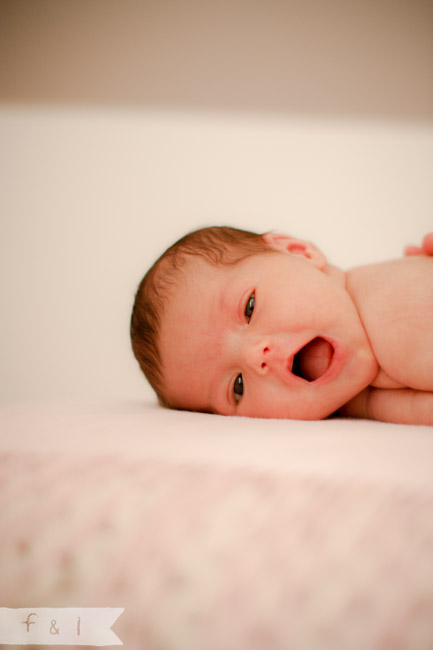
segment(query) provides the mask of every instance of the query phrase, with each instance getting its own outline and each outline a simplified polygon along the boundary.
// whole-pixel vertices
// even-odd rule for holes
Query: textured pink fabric
[[[128,650],[285,650],[289,649],[346,650],[427,650],[433,648],[433,496],[426,489],[332,476],[297,475],[248,467],[229,468],[216,463],[180,462],[107,453],[11,451],[0,456],[0,528],[1,532],[0,605],[10,607],[112,606],[126,609],[113,628]]]

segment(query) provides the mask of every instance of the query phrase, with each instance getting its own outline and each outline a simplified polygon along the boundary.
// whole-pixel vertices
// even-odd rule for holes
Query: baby
[[[131,336],[134,353],[143,371],[155,390],[161,404],[172,408],[231,415],[309,420],[335,415],[366,418],[398,423],[433,425],[433,257],[416,253],[431,253],[432,234],[424,240],[424,249],[408,248],[406,258],[343,271],[329,264],[320,250],[308,241],[269,232],[262,235],[227,227],[211,227],[190,233],[171,246],[156,262],[143,279],[137,291],[131,321]]]

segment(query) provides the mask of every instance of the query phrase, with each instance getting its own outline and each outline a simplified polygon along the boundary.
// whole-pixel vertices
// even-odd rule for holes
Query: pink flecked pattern
[[[113,628],[128,650],[281,650],[291,649],[332,650],[431,650],[433,646],[433,497],[409,487],[395,487],[340,478],[313,477],[239,469],[127,458],[112,454],[96,457],[50,453],[8,453],[0,456],[0,528],[1,532],[0,605],[7,607],[125,607],[125,611]]]

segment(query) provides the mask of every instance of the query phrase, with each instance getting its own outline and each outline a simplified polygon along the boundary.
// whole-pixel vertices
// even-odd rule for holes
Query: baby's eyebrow
[[[216,354],[216,365],[214,371],[210,374],[208,395],[206,401],[208,412],[215,414],[221,414],[232,407],[227,394],[227,379],[226,375],[219,365],[220,355]],[[215,300],[214,304],[218,311],[236,319],[238,312],[238,301],[237,297],[238,289],[234,283],[234,278],[230,274],[219,286],[216,292]],[[212,307],[208,316],[210,328],[215,327],[214,322],[214,315]],[[218,409],[216,405],[220,405]]]
[[[226,309],[226,306],[227,308],[230,297],[230,290],[231,284],[230,280],[227,280],[219,289],[218,303],[217,303],[219,308],[222,309]]]

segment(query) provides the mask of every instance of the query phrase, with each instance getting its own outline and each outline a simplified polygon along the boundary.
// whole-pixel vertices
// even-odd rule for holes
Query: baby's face
[[[332,413],[367,386],[377,373],[377,365],[356,308],[341,282],[328,275],[328,267],[321,271],[313,262],[289,253],[258,254],[243,260],[233,267],[215,267],[198,258],[187,263],[186,281],[182,281],[169,302],[163,318],[160,336],[160,347],[165,385],[169,398],[177,407],[223,414],[270,418],[320,419]]]

